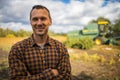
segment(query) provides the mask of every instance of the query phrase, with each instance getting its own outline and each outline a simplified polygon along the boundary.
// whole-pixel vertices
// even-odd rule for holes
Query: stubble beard
[[[45,30],[46,31],[42,34],[38,34],[36,33],[42,40],[46,35],[47,37],[48,30],[49,29]]]

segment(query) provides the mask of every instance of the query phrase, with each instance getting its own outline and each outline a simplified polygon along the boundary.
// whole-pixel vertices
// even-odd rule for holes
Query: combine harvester
[[[106,44],[119,45],[120,44],[118,40],[120,40],[120,35],[114,36],[116,35],[113,35],[112,27],[111,26],[108,21],[99,21],[96,23],[90,23],[83,28],[85,29],[79,30],[70,31],[67,35],[68,36],[68,40],[74,38],[78,38],[89,37],[93,39],[93,40],[97,45]]]

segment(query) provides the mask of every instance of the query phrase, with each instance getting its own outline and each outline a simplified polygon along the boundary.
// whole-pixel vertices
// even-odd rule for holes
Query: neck
[[[36,35],[34,33],[33,37],[34,36],[35,41],[37,45],[41,46],[42,45],[43,46],[46,42],[47,40],[47,36],[49,35],[40,35],[42,36]]]

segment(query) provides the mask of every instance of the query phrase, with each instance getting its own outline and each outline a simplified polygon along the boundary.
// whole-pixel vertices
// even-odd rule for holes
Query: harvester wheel
[[[103,43],[103,42],[102,38],[99,37],[95,39],[95,44],[100,45]]]

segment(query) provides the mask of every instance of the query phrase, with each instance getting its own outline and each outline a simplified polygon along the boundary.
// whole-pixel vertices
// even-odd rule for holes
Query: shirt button
[[[42,62],[45,63],[45,60]]]

